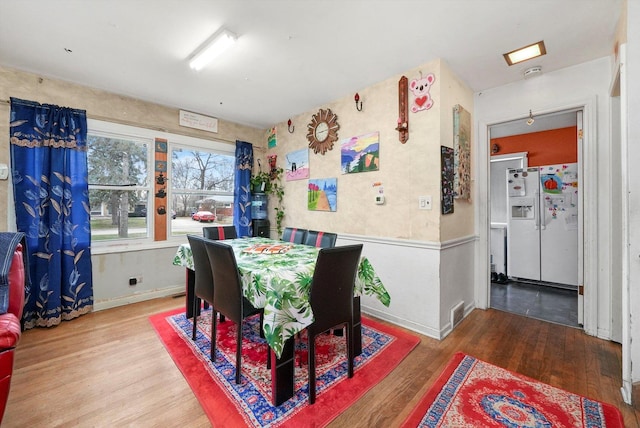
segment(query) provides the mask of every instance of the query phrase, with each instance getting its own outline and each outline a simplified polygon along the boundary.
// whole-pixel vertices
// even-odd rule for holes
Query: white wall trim
[[[435,339],[439,340],[443,337],[438,330],[391,314],[379,310],[375,308],[364,305],[362,305],[361,310],[364,315],[370,315],[379,319],[429,337]]]

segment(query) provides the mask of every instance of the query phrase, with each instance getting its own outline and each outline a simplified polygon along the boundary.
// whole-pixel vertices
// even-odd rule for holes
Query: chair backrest
[[[243,319],[243,302],[242,285],[233,248],[226,244],[216,241],[209,240],[205,245],[215,284],[214,293],[213,305],[215,309],[236,323],[240,323]]]
[[[337,234],[310,230],[308,230],[305,239],[303,243],[307,245],[324,248],[329,248],[334,247],[337,239]]]
[[[354,286],[363,244],[320,249],[310,289],[310,303],[315,319],[313,327],[316,332],[320,332],[335,326],[350,319],[353,315]]]
[[[187,234],[187,237],[193,257],[194,265],[194,292],[196,296],[205,300],[210,303],[213,303],[214,293],[213,278],[209,260],[205,246],[205,243],[210,240],[200,236]]]
[[[237,238],[237,234],[235,226],[211,226],[209,227],[203,227],[203,236],[209,239],[216,240],[233,239]]]
[[[282,237],[282,241],[290,242],[297,244],[303,244],[306,236],[307,231],[306,229],[302,229],[289,227],[285,227]]]

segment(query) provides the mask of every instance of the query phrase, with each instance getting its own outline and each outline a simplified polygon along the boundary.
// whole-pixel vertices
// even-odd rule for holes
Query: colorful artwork
[[[454,188],[453,183],[455,174],[454,167],[454,151],[452,147],[441,146],[441,214],[450,214],[454,212]]]
[[[309,178],[309,151],[307,147],[296,151],[290,152],[286,154],[286,170],[285,175],[286,181],[291,181]]]
[[[342,140],[341,145],[341,162],[342,174],[346,174],[369,171],[377,171],[379,168],[379,131],[363,135]]]
[[[277,144],[276,133],[276,127],[275,127],[268,129],[267,136],[268,148],[275,148]]]
[[[455,198],[468,200],[471,196],[471,165],[470,152],[471,122],[470,113],[461,106],[456,104],[453,111],[454,117],[454,167],[455,171],[454,182],[454,186]]]
[[[435,76],[430,73],[426,77],[422,77],[422,73],[420,73],[420,78],[411,80],[409,87],[414,96],[414,101],[411,107],[411,111],[414,113],[421,111],[430,109],[433,106],[434,102],[430,95],[429,91],[435,80]]]
[[[316,211],[328,211],[335,212],[337,208],[337,178],[327,178],[325,179],[310,179],[308,185],[308,209]]]

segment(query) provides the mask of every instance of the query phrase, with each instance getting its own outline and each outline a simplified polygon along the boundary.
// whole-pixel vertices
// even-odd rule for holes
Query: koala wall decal
[[[434,102],[429,93],[430,88],[435,80],[435,75],[431,73],[426,76],[411,80],[409,88],[415,97],[410,110],[414,113],[420,111],[430,109],[433,105]]]

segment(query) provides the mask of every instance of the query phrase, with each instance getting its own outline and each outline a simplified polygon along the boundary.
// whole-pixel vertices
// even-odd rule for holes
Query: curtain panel
[[[25,291],[24,325],[26,329],[37,326],[49,327],[91,311],[93,303],[92,269],[90,248],[91,240],[90,214],[87,172],[87,124],[85,111],[11,98],[10,141],[12,175],[17,229],[25,234],[31,283]]]
[[[241,141],[236,141],[236,149],[235,154],[236,160],[234,193],[234,223],[239,237],[252,236],[251,207],[250,181],[253,164],[253,148],[252,144]]]

